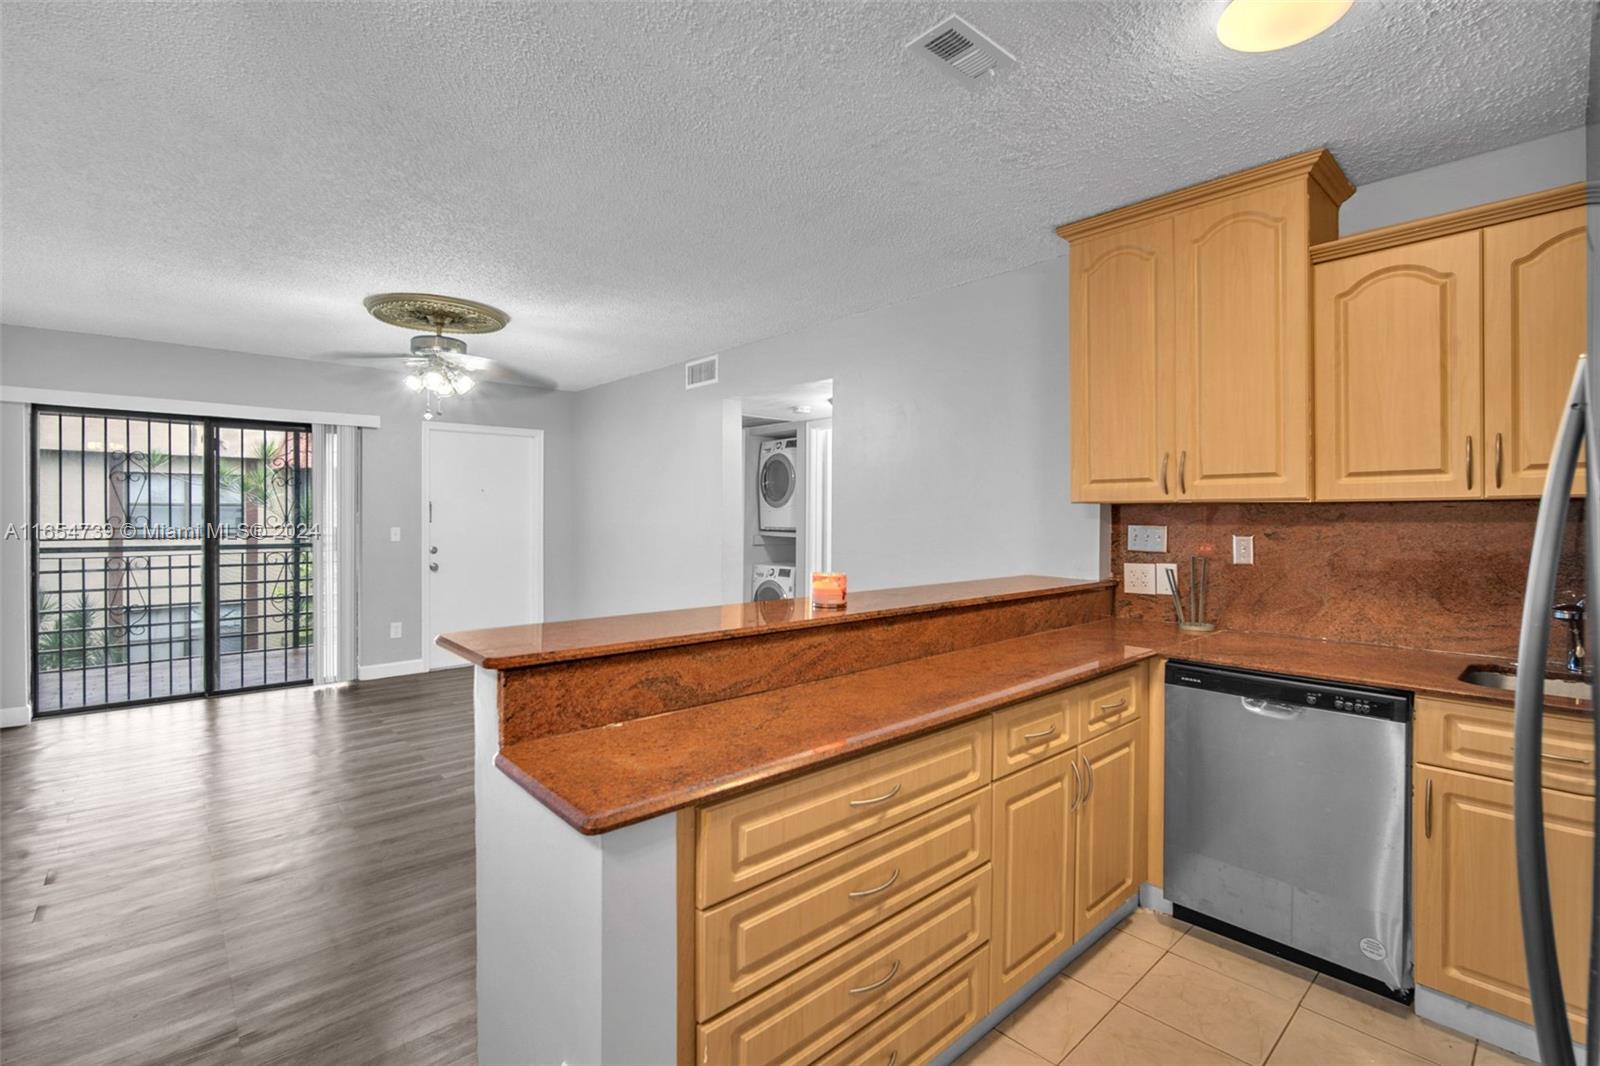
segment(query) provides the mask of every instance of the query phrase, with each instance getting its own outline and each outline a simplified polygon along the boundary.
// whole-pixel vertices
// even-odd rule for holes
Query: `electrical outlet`
[[[1167,551],[1167,527],[1163,525],[1159,526],[1145,525],[1129,525],[1127,532],[1127,547],[1129,551],[1161,553]]]
[[[1124,591],[1129,594],[1154,594],[1156,590],[1155,586],[1154,565],[1147,563],[1126,563],[1124,567]]]
[[[1253,551],[1253,536],[1233,535],[1232,540],[1232,562],[1237,565],[1253,565],[1254,560]]]
[[[1172,586],[1168,583],[1177,581],[1177,563],[1156,563],[1155,566],[1156,594],[1170,596]]]
[[[395,526],[397,527],[390,527],[390,541],[397,543],[401,541],[401,527]]]
[[[402,637],[402,623],[397,621],[389,624],[389,636],[391,640]]]

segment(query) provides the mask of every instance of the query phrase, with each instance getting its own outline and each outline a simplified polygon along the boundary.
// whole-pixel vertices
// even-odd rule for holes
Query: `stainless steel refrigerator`
[[[1550,465],[1537,519],[1524,604],[1519,648],[1514,733],[1514,817],[1521,916],[1530,991],[1541,1059],[1548,1066],[1571,1066],[1575,1059],[1557,958],[1543,830],[1541,775],[1545,663],[1563,529],[1568,517],[1571,486],[1580,450],[1588,452],[1583,529],[1586,599],[1600,612],[1600,478],[1600,304],[1600,260],[1595,251],[1600,232],[1600,141],[1594,124],[1600,120],[1600,80],[1592,66],[1600,54],[1600,22],[1591,36],[1591,65],[1587,151],[1588,213],[1588,349],[1593,358],[1580,358]],[[1573,994],[1587,1003],[1587,1062],[1600,1065],[1600,1027],[1594,1023],[1600,1000],[1600,918],[1592,898],[1587,989]],[[1600,707],[1600,690],[1590,666],[1590,699]],[[1597,837],[1595,872],[1600,875],[1600,841]]]

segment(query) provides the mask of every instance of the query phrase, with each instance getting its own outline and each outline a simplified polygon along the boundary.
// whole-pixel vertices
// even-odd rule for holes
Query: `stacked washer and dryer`
[[[760,533],[790,535],[797,531],[796,522],[799,479],[796,457],[799,442],[794,436],[765,440],[760,444],[757,462],[757,528]],[[795,597],[795,566],[791,564],[760,563],[752,567],[752,601],[787,599]]]

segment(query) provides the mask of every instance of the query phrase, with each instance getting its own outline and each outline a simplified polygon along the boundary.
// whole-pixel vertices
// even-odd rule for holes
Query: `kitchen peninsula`
[[[1164,623],[1112,618],[1112,583],[1020,577],[858,593],[841,612],[789,600],[448,634],[439,643],[475,663],[479,1049],[481,1062],[728,1063],[802,1060],[926,1062],[962,1049],[1133,909],[1143,883],[1161,884],[1161,664],[1167,656],[1381,685],[1486,705],[1505,699],[1459,680],[1472,661],[1460,655],[1226,632],[1191,637]]]

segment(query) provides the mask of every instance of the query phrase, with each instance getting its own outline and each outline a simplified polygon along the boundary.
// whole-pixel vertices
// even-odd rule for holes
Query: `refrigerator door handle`
[[[1515,697],[1513,768],[1513,801],[1519,899],[1530,992],[1541,1060],[1549,1066],[1573,1066],[1574,1056],[1555,944],[1543,823],[1542,780],[1543,663],[1547,660],[1549,626],[1572,481],[1585,437],[1597,437],[1588,414],[1590,391],[1588,361],[1580,357],[1550,461],[1535,528],[1522,616]],[[1594,522],[1585,522],[1587,570],[1592,582],[1599,557],[1593,552]],[[1594,477],[1590,475],[1586,509],[1594,506]]]

